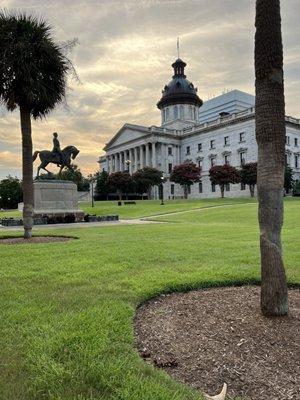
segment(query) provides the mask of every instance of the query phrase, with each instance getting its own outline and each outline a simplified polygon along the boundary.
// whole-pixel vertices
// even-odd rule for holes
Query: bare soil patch
[[[135,325],[136,345],[141,355],[145,360],[163,369],[174,378],[209,394],[219,393],[225,381],[228,385],[228,399],[240,398],[255,400],[299,400],[300,386],[300,290],[294,289],[289,290],[290,306],[290,315],[282,318],[265,318],[261,315],[259,307],[260,287],[237,287],[219,288],[163,295],[144,304],[137,310]]]
[[[64,242],[68,241],[72,239],[71,237],[59,236],[34,236],[36,237],[32,237],[29,239],[25,239],[22,237],[1,238],[0,240],[0,244],[6,244],[10,245],[19,244],[24,244],[43,243]]]

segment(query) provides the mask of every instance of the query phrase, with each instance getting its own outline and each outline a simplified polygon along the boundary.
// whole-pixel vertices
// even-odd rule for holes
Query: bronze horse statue
[[[66,146],[61,152],[61,154],[55,153],[51,151],[45,150],[39,151],[35,151],[33,155],[33,161],[35,161],[38,155],[40,159],[41,163],[37,170],[37,179],[39,176],[40,170],[43,169],[51,174],[51,172],[46,169],[49,163],[55,164],[60,167],[59,174],[60,175],[62,171],[65,167],[72,170],[71,159],[74,160],[79,153],[79,150],[74,146]]]

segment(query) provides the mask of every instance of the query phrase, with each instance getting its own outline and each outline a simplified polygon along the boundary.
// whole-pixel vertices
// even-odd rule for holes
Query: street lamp
[[[93,179],[92,178],[90,182],[91,184],[91,189],[92,203],[92,207],[94,207],[94,184],[95,180]]]
[[[125,163],[127,167],[126,173],[127,171],[129,174],[129,169],[131,162],[131,160],[127,159],[126,161],[125,159]]]
[[[165,179],[164,177],[164,173],[162,172],[160,185],[159,186],[159,192],[161,201],[161,205],[164,205],[164,189],[163,184]]]

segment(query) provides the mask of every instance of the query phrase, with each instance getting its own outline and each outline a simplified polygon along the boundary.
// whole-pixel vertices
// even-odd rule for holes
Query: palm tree
[[[256,5],[255,65],[256,87],[256,138],[258,145],[258,162],[257,181],[259,208],[260,241],[262,282],[261,287],[261,305],[262,313],[267,316],[276,316],[288,314],[288,299],[286,277],[282,258],[281,237],[281,231],[283,220],[283,197],[285,154],[285,111],[283,73],[283,55],[281,31],[280,0],[257,0]]]
[[[23,197],[24,203],[23,215],[24,227],[24,238],[30,238],[33,224],[33,173],[32,150],[31,117],[35,119],[44,117],[60,102],[64,99],[65,95],[67,74],[73,66],[64,54],[64,46],[55,44],[50,34],[51,28],[45,22],[26,14],[17,14],[1,10],[0,15],[0,100],[9,111],[13,111],[18,107],[20,111],[22,142]]]

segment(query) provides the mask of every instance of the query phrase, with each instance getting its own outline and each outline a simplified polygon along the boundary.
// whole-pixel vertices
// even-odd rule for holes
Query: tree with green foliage
[[[234,167],[228,164],[223,164],[225,165],[216,165],[210,168],[209,173],[210,180],[213,184],[218,185],[219,185],[221,193],[221,197],[224,198],[224,190],[226,185],[239,183],[241,181],[241,177],[239,171]]]
[[[250,192],[251,197],[254,197],[255,190],[255,186],[257,182],[257,163],[256,162],[252,163],[243,164],[241,169],[240,172],[241,182],[244,184],[249,186]]]
[[[132,185],[133,183],[131,175],[127,172],[114,172],[109,175],[108,180],[108,184],[110,189],[118,194],[120,202],[122,200],[122,196],[124,193],[126,194],[132,190]]]
[[[96,181],[96,185],[95,189],[96,195],[96,199],[101,199],[105,198],[107,199],[109,192],[109,186],[108,179],[109,175],[107,171],[103,170],[101,173],[97,173],[94,177]]]
[[[259,207],[258,216],[260,231],[261,277],[261,311],[266,316],[278,316],[287,315],[289,308],[287,282],[282,256],[281,233],[283,221],[283,201],[285,154],[285,143],[286,131],[283,68],[283,52],[281,28],[280,0],[256,0],[255,65],[255,87],[256,91],[255,108],[255,128],[258,147],[258,167],[257,182]]]
[[[7,176],[6,178],[0,181],[0,208],[7,209],[14,209],[18,207],[18,203],[22,202],[23,196],[22,190],[22,186],[20,181],[17,177]]]
[[[77,186],[77,190],[80,191],[89,191],[90,187],[90,183],[88,179],[84,177],[81,171],[76,164],[72,165],[72,169],[67,169],[61,172],[60,177],[59,175],[58,179],[70,181],[74,182]]]
[[[56,44],[52,38],[50,26],[40,19],[23,13],[17,14],[1,10],[0,15],[0,100],[9,111],[14,111],[18,106],[20,113],[22,144],[23,198],[24,206],[23,210],[24,232],[24,238],[30,238],[33,224],[33,208],[34,204],[33,181],[32,138],[31,118],[36,119],[41,118],[50,113],[58,103],[62,102],[65,96],[67,74],[72,68],[70,61],[64,54],[64,46]]]
[[[284,185],[285,193],[288,195],[293,188],[294,184],[293,174],[293,170],[291,167],[287,166],[285,167],[284,176]]]
[[[170,175],[170,181],[178,184],[182,186],[184,191],[184,198],[187,199],[188,197],[188,191],[189,187],[195,183],[200,181],[201,171],[201,169],[194,163],[190,161],[187,161],[179,165],[174,166],[173,170]]]
[[[132,175],[133,182],[135,187],[135,190],[139,193],[143,195],[143,193],[147,193],[148,197],[149,200],[151,196],[151,190],[153,186],[157,186],[160,185],[162,176],[162,172],[155,168],[149,167],[144,167],[144,168],[137,171]]]

